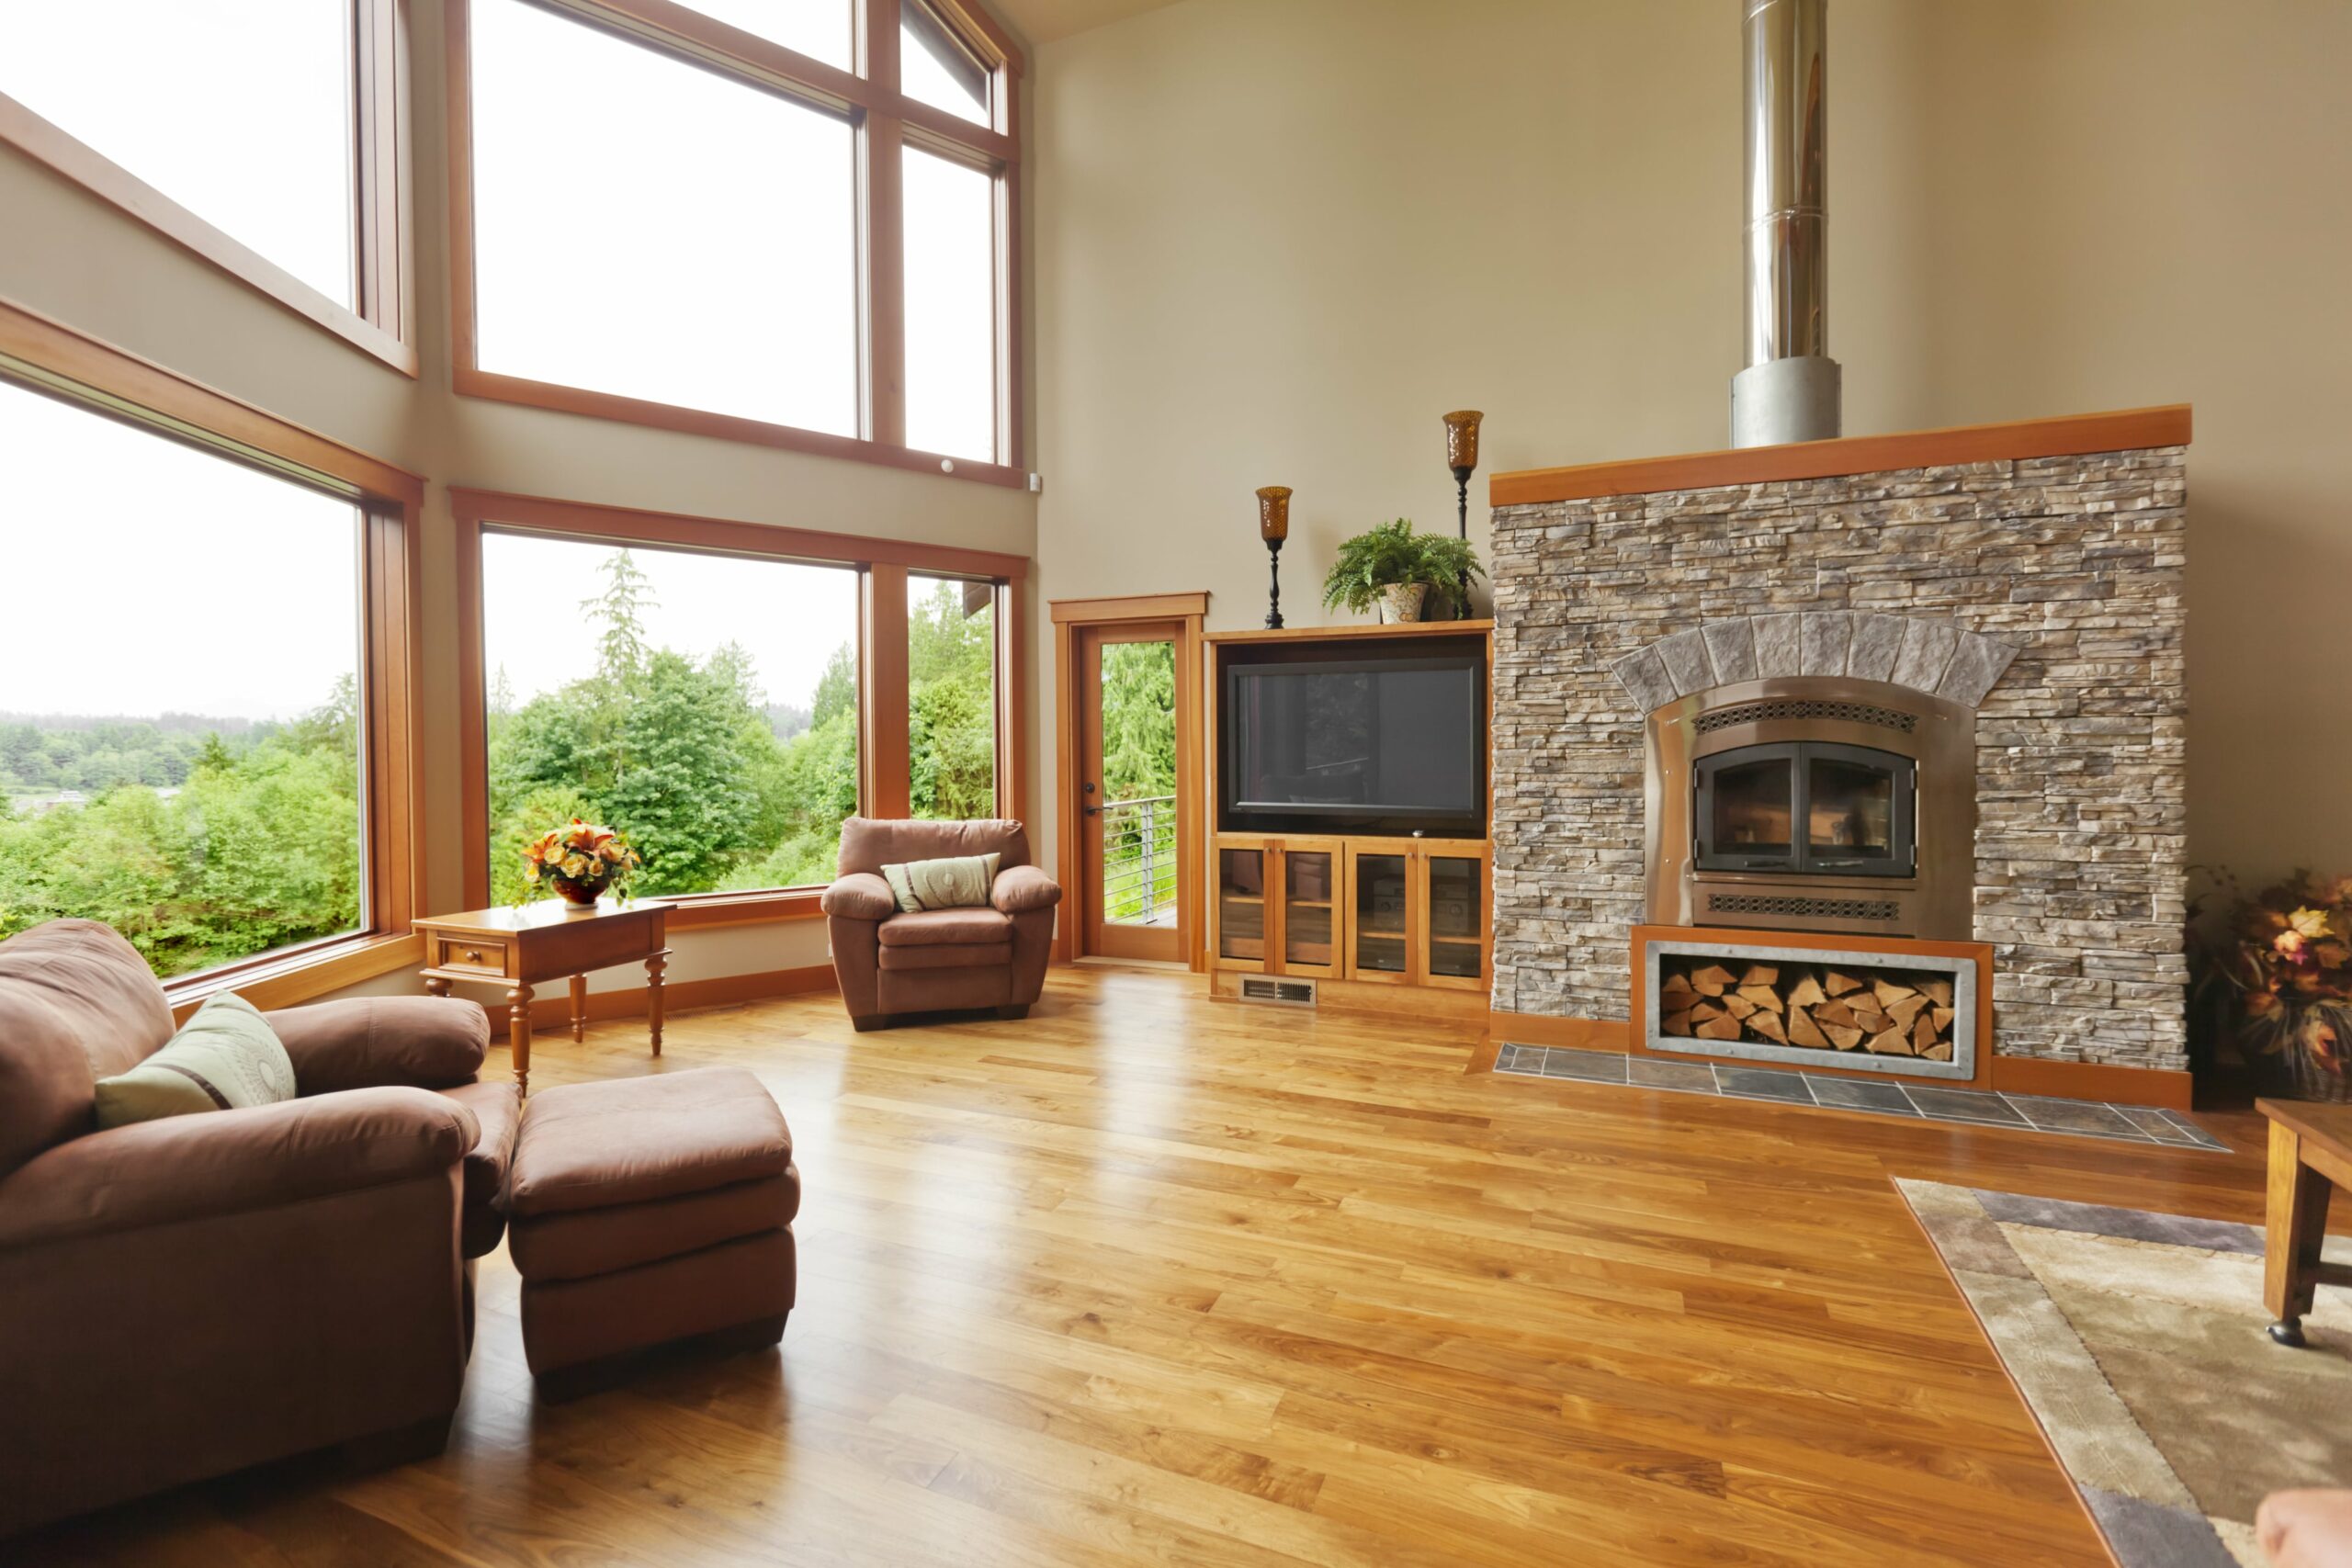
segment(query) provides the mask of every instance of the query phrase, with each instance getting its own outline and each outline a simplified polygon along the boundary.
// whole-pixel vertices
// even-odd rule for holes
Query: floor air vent
[[[1317,1001],[1317,989],[1311,981],[1245,976],[1240,982],[1240,998],[1245,1000],[1302,1006],[1315,1006]]]

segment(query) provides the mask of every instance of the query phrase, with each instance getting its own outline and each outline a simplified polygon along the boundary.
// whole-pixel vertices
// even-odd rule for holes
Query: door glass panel
[[[1482,973],[1481,953],[1482,863],[1475,858],[1433,856],[1429,861],[1430,901],[1428,922],[1428,971],[1432,975],[1476,977]]]
[[[1292,850],[1283,856],[1284,960],[1289,964],[1327,966],[1334,961],[1333,940],[1334,857],[1330,852]]]
[[[1843,758],[1815,755],[1808,758],[1807,856],[1815,866],[1826,869],[1847,860],[1884,863],[1894,853],[1894,780],[1893,769]]]
[[[1218,920],[1220,955],[1231,958],[1256,959],[1265,957],[1264,925],[1264,852],[1255,850],[1228,849],[1219,852]]]
[[[1406,942],[1407,862],[1405,856],[1365,854],[1354,860],[1354,914],[1356,933],[1354,964],[1356,970],[1403,974],[1408,966]]]
[[[1788,758],[1781,756],[1718,767],[1712,775],[1713,807],[1709,850],[1714,855],[1743,856],[1753,859],[1786,858],[1792,853],[1792,773]]]
[[[1177,919],[1177,845],[1173,641],[1104,642],[1101,649],[1100,718],[1102,745],[1102,905],[1106,921],[1172,928]]]

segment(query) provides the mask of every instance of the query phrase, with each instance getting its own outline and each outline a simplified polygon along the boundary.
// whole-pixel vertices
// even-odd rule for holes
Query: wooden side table
[[[666,906],[601,902],[591,911],[573,914],[560,898],[414,920],[414,928],[425,942],[426,964],[421,973],[429,995],[447,996],[455,982],[503,982],[507,986],[512,1057],[516,1083],[526,1095],[532,1036],[530,1011],[535,985],[568,976],[570,981],[571,1031],[575,1043],[584,1038],[588,971],[642,961],[649,979],[649,1021],[652,1055],[660,1055],[663,1025],[663,977],[670,951],[665,945]]]
[[[2352,1105],[2259,1100],[2256,1106],[2269,1121],[2264,1301],[2276,1318],[2267,1332],[2280,1345],[2301,1347],[2305,1342],[2300,1319],[2312,1309],[2317,1284],[2352,1285],[2352,1267],[2330,1266],[2320,1260],[2332,1190],[2352,1188]]]

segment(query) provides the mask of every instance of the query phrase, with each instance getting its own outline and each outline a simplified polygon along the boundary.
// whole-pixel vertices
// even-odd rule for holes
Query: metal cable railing
[[[1162,924],[1174,919],[1178,873],[1175,796],[1171,795],[1109,802],[1101,808],[1103,849],[1103,918],[1125,924]]]

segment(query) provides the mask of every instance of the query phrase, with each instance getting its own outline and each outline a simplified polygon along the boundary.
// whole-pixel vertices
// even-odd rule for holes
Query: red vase
[[[551,880],[559,895],[574,907],[588,908],[594,906],[601,891],[600,886],[560,876],[553,876]]]

